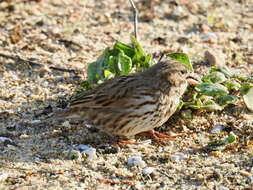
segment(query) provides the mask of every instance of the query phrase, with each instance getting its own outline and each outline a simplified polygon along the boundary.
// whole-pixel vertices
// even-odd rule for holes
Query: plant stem
[[[133,0],[129,0],[134,11],[134,28],[135,38],[138,42],[138,11]]]

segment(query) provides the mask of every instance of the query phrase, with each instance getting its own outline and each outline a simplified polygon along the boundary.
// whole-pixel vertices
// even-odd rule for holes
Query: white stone
[[[96,160],[97,159],[96,150],[95,148],[89,148],[83,151],[88,157],[88,159],[92,160]]]
[[[184,154],[180,152],[179,152],[177,153],[176,153],[170,157],[170,160],[173,161],[177,161],[186,159],[186,158],[185,154]]]
[[[143,169],[142,173],[144,174],[142,175],[148,175],[152,173],[154,173],[152,172],[156,169],[152,167],[146,167],[148,168]]]
[[[0,173],[0,181],[4,181],[8,178],[8,174],[4,173]]]
[[[7,141],[13,142],[12,141],[10,138],[4,137],[0,137],[0,141],[4,141],[2,142]]]
[[[146,166],[146,164],[142,159],[140,156],[135,156],[137,157],[132,157],[128,158],[128,164],[129,166],[133,165],[138,166],[142,168]]]
[[[223,129],[224,128],[220,125],[219,125],[215,126],[215,127],[211,129],[211,133],[216,134],[220,133]]]

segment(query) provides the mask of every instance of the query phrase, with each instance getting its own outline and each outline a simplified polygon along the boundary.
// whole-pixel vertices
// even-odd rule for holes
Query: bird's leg
[[[165,138],[168,139],[172,139],[176,138],[176,136],[172,136],[163,134],[153,130],[148,130],[150,131],[147,131],[151,136],[153,139],[163,144],[164,144],[163,140],[161,140]]]
[[[134,11],[134,28],[135,38],[138,42],[138,12],[133,0],[129,0]]]

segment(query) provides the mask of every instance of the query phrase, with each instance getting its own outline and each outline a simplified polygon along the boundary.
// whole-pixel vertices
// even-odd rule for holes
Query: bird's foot
[[[150,130],[146,132],[149,133],[154,140],[162,144],[165,144],[163,140],[166,139],[175,139],[176,137],[177,136],[172,136],[163,134],[153,130]]]

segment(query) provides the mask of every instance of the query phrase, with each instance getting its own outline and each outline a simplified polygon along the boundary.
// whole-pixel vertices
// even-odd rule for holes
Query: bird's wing
[[[106,82],[94,89],[87,92],[82,93],[73,99],[70,104],[70,108],[77,107],[103,108],[110,108],[121,107],[130,106],[129,103],[134,103],[134,99],[138,98],[137,92],[140,85],[136,80],[138,80],[138,78],[134,75],[130,75],[126,76],[122,76],[115,79],[106,81]]]

